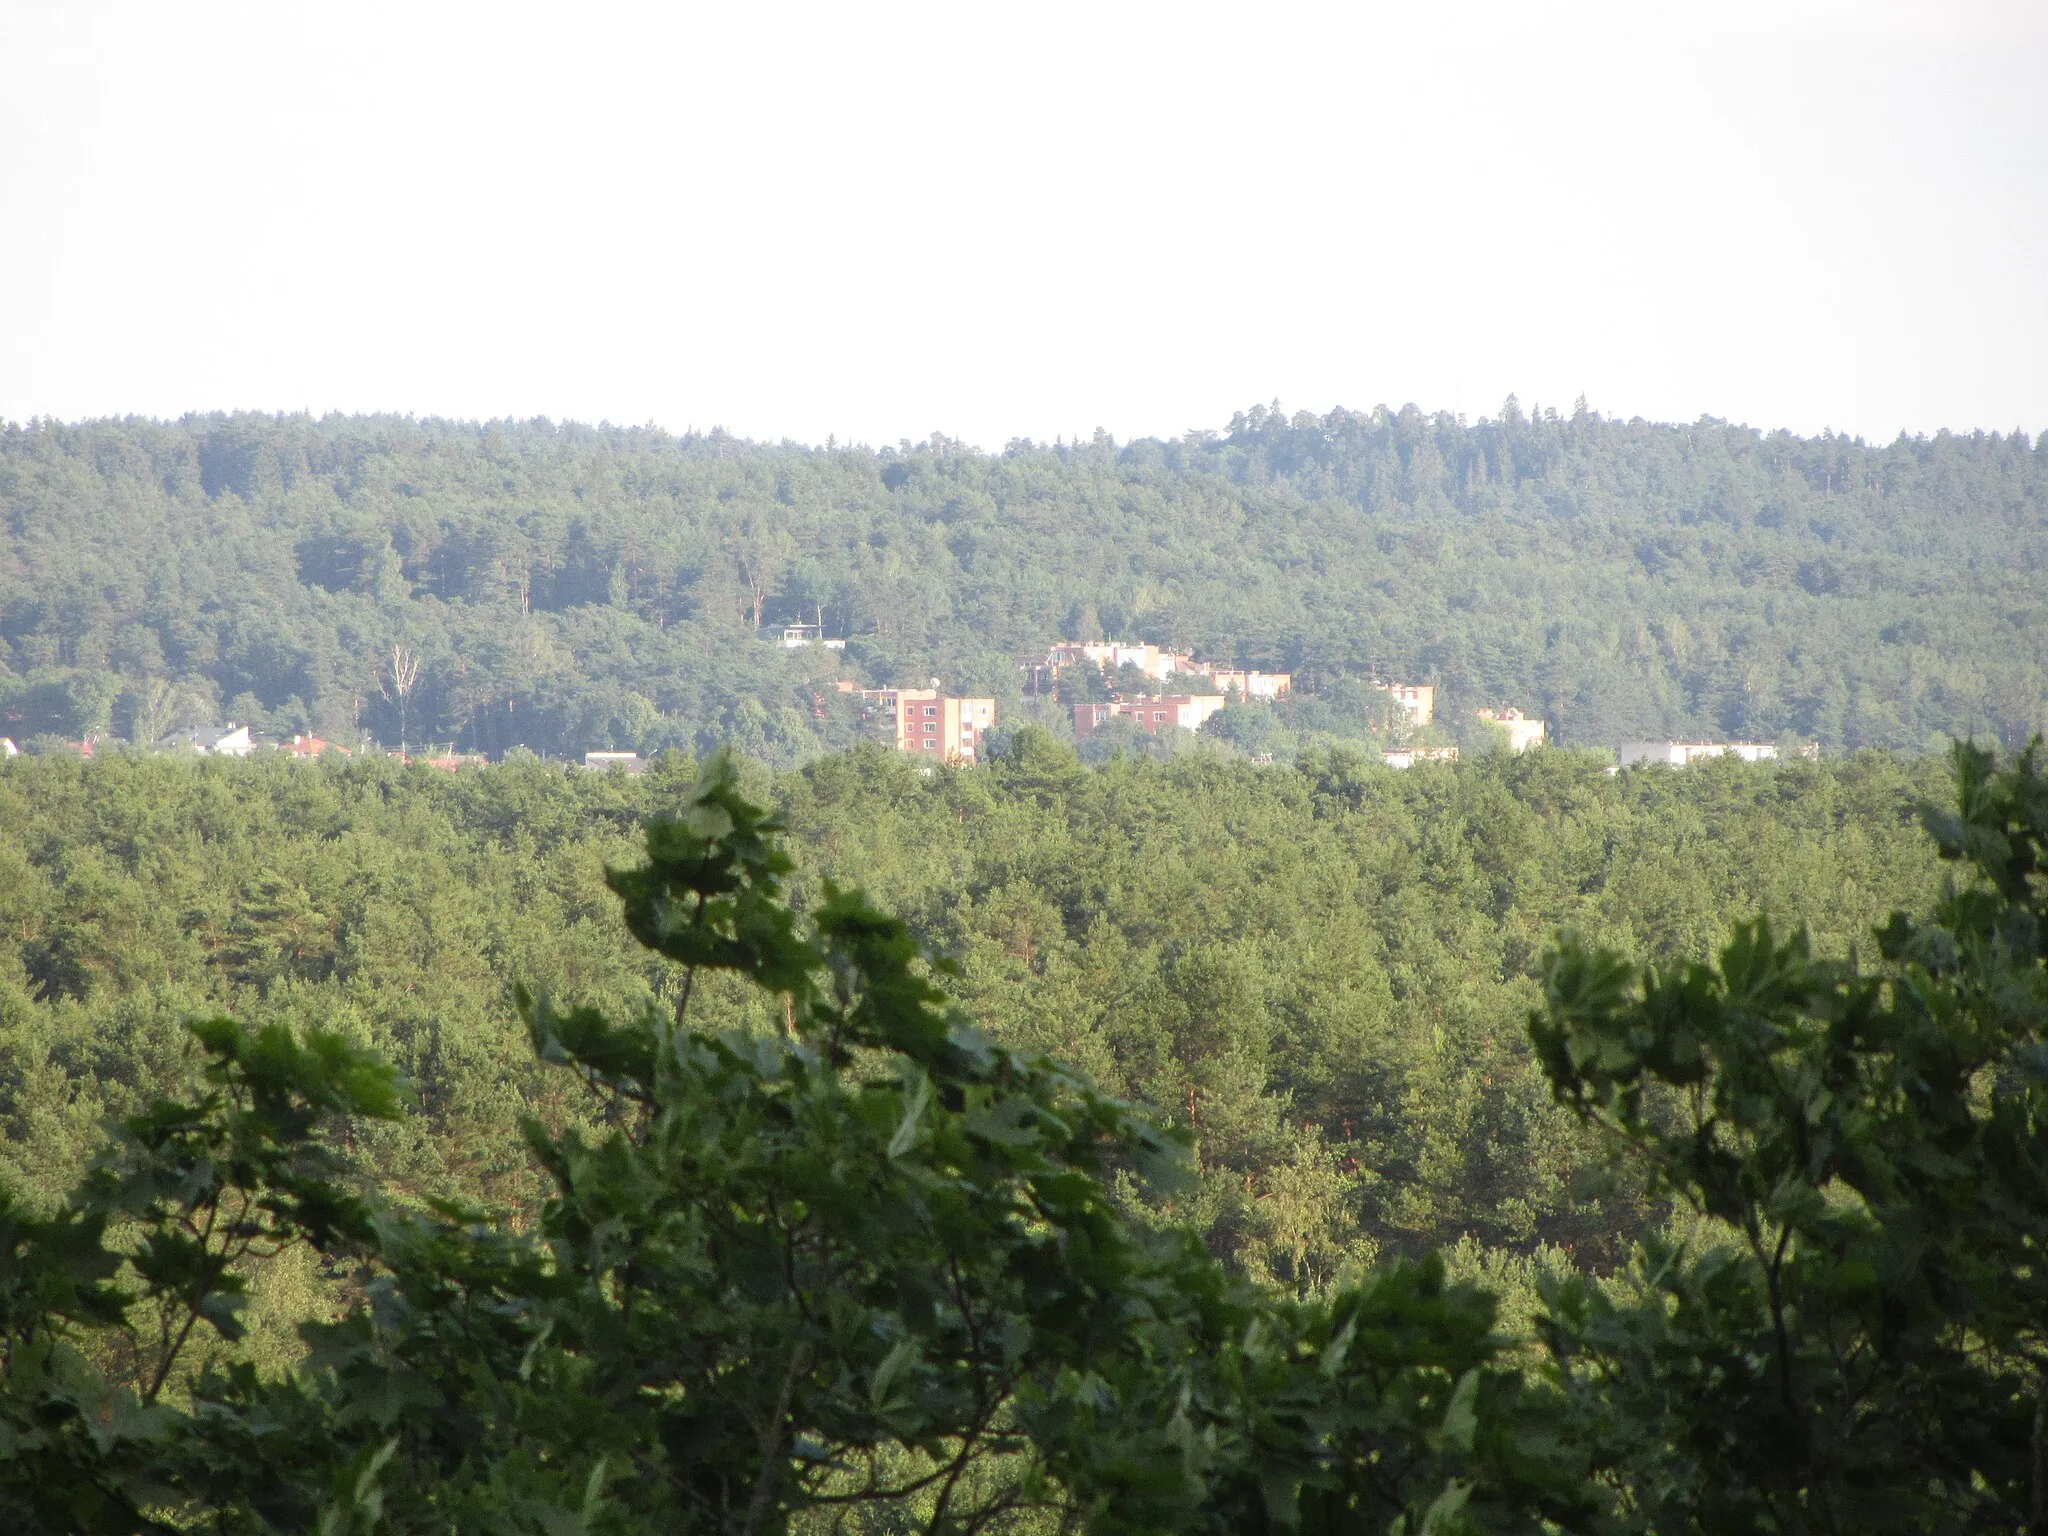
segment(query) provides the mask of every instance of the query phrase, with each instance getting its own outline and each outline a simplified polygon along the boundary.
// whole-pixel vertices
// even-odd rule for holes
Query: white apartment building
[[[1124,665],[1135,666],[1147,679],[1164,682],[1177,674],[1210,678],[1219,693],[1235,689],[1242,700],[1276,699],[1291,692],[1292,674],[1237,668],[1193,659],[1190,654],[1171,651],[1152,644],[1129,644],[1121,642],[1063,642],[1050,648],[1044,665],[1055,673],[1065,665],[1093,664],[1112,676]]]
[[[1622,741],[1617,748],[1618,766],[1623,767],[1646,763],[1680,767],[1704,759],[1730,755],[1747,762],[1774,760],[1779,756],[1777,746],[1766,743],[1702,743],[1665,740]]]
[[[1208,677],[1219,691],[1235,690],[1243,701],[1256,699],[1273,700],[1290,693],[1292,679],[1290,673],[1269,673],[1253,669],[1236,669],[1213,666],[1207,663],[1191,663],[1184,670],[1191,670]]]
[[[1165,680],[1186,665],[1188,658],[1150,644],[1128,644],[1120,642],[1065,642],[1052,647],[1047,660],[1055,667],[1089,662],[1111,675],[1125,665],[1135,666],[1147,678],[1157,681]]]
[[[1517,709],[1509,708],[1497,711],[1486,709],[1477,710],[1477,718],[1502,729],[1507,733],[1509,752],[1519,754],[1546,741],[1546,725],[1543,720],[1526,717]]]

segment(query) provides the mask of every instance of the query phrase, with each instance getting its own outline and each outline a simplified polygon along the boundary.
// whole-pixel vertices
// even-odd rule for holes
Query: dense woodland
[[[721,1536],[1242,1536],[1247,1533],[2048,1531],[2048,778],[2021,742],[2048,723],[2048,454],[2019,433],[1865,443],[1519,410],[1492,419],[1259,410],[1175,442],[809,448],[606,428],[239,416],[0,428],[0,729],[31,749],[0,764],[0,1519],[21,1532],[699,1532]],[[1111,633],[1297,674],[1297,698],[1225,709],[1196,740],[1109,727],[1075,751],[1063,706],[1132,681],[1073,672],[1025,700],[1017,662],[1054,639]],[[996,694],[1005,724],[976,768],[917,764],[860,736],[834,675]],[[447,743],[498,761],[449,774],[380,754],[228,761],[146,750],[174,730],[230,719],[354,743]],[[1610,771],[1608,744],[1660,733],[1821,741],[1819,759]],[[1379,676],[1431,682],[1463,761],[1385,768]],[[1562,747],[1490,753],[1474,709],[1540,712]],[[594,746],[662,752],[644,777],[563,767]],[[792,620],[849,638],[843,655],[776,642]],[[1930,753],[1947,732],[2007,747]]]
[[[1017,721],[1018,660],[1057,638],[1106,634],[1173,643],[1210,658],[1288,669],[1324,698],[1371,674],[1438,684],[1447,721],[1492,704],[1544,715],[1562,742],[1603,746],[1639,734],[1818,740],[1829,750],[1924,749],[1953,733],[2020,743],[2048,717],[2048,449],[2017,433],[1864,442],[1761,433],[1710,420],[1680,427],[1508,406],[1476,425],[1419,412],[1243,413],[1221,434],[974,450],[941,436],[880,450],[551,424],[242,416],[0,428],[0,727],[25,740],[107,732],[131,740],[222,719],[396,744],[404,733],[385,664],[401,643],[423,660],[404,732],[496,756],[518,745],[556,756],[601,747],[706,751],[721,740],[785,769],[850,741],[854,726],[823,652],[784,653],[771,639],[780,623],[808,619],[850,639],[842,665],[860,679],[994,694]],[[1301,705],[1292,720],[1238,720],[1226,736],[1254,753],[1359,732],[1358,712]]]
[[[949,990],[998,1041],[1051,1054],[1193,1130],[1204,1186],[1196,1217],[1214,1250],[1290,1286],[1326,1280],[1347,1260],[1458,1244],[1607,1265],[1645,1211],[1574,1190],[1585,1145],[1554,1109],[1524,1033],[1542,950],[1562,927],[1658,960],[1708,953],[1752,909],[1811,926],[1824,952],[1846,955],[1894,908],[1932,900],[1937,863],[1910,817],[1915,798],[1939,788],[1935,769],[1868,753],[1836,764],[1608,774],[1595,756],[1563,752],[1396,772],[1342,752],[1271,769],[1195,754],[1085,768],[1048,736],[1027,731],[991,766],[922,776],[908,759],[867,746],[759,784],[790,824],[799,905],[815,904],[826,880],[860,885],[960,968]],[[602,868],[630,861],[645,816],[676,803],[694,770],[671,759],[642,779],[564,771],[532,759],[454,776],[390,766],[114,757],[87,762],[20,758],[0,769],[0,1155],[23,1186],[51,1193],[81,1168],[104,1116],[177,1079],[185,1018],[220,1009],[248,1021],[334,1028],[389,1055],[416,1086],[417,1114],[362,1145],[366,1177],[415,1197],[454,1193],[518,1206],[539,1187],[518,1130],[521,1113],[572,1114],[563,1085],[532,1062],[513,1004],[514,985],[625,1015],[676,992],[678,974],[621,932]],[[742,1007],[714,990],[699,1007]]]
[[[458,777],[370,762],[21,759],[0,768],[6,1174],[0,1181],[0,1511],[22,1532],[698,1532],[710,1536],[1279,1536],[2040,1531],[2048,1497],[2048,1292],[2037,1259],[2048,1234],[2048,784],[2037,749],[2003,765],[1989,754],[1623,771],[1565,750],[1392,772],[1361,752],[1262,767],[1199,753],[1086,767],[1047,733],[1024,729],[987,768],[926,773],[874,746],[777,778],[721,753],[632,781],[519,762]]]

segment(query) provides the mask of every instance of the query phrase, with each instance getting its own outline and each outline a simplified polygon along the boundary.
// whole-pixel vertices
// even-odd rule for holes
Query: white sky
[[[1505,397],[1671,420],[1706,414],[1806,431],[2048,428],[2048,0],[1907,4],[1743,0],[1688,4],[1005,4],[186,4],[0,0],[0,418],[326,408],[723,426],[748,436],[886,442],[939,429],[992,449],[1014,436],[1174,434],[1277,396],[1290,409],[1404,403],[1490,415]]]

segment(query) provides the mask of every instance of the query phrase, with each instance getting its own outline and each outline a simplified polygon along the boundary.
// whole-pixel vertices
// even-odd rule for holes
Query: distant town
[[[1296,694],[1293,674],[1204,659],[1147,642],[1062,641],[1020,664],[1024,697],[1064,699],[1076,745],[1118,726],[1152,737],[1168,731],[1197,732],[1232,705],[1277,703]],[[969,767],[980,761],[998,721],[995,697],[949,694],[937,677],[926,687],[868,687],[842,677],[835,688],[852,700],[865,737],[927,763]],[[306,733],[266,740],[245,724],[229,724],[179,731],[156,742],[154,750],[234,758],[271,751],[299,760],[373,753],[448,772],[485,764],[484,755],[438,750],[383,752],[365,737],[353,747]],[[1390,719],[1377,752],[1385,766],[1396,769],[1458,760],[1459,748],[1436,732],[1435,685],[1373,679],[1366,684],[1386,697]],[[1721,756],[1757,763],[1781,756],[1774,743],[1643,739],[1618,742],[1610,773],[1637,766],[1681,767]],[[1519,755],[1548,743],[1547,722],[1514,706],[1504,705],[1473,711],[1507,753]],[[606,747],[585,751],[580,764],[585,770],[638,775],[652,766],[638,751]],[[846,641],[827,637],[820,624],[783,625],[779,639],[784,649],[844,650]],[[92,757],[98,742],[92,737],[64,745],[77,756]],[[15,741],[0,736],[0,759],[20,755]],[[1817,758],[1817,746],[1809,745],[1799,755]]]

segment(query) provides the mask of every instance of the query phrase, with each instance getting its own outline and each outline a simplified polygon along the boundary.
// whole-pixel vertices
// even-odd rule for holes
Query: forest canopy
[[[1708,952],[1748,913],[1809,927],[1820,954],[1846,957],[1892,909],[1924,907],[1939,891],[1938,862],[1910,819],[1915,800],[1942,792],[1941,763],[1866,753],[1844,761],[1609,773],[1595,756],[1564,751],[1391,771],[1369,756],[1329,753],[1271,769],[1194,754],[1084,768],[1062,744],[1028,730],[989,765],[923,775],[903,756],[867,745],[752,784],[786,822],[798,908],[856,881],[958,969],[947,987],[978,1026],[1006,1046],[1046,1052],[1190,1129],[1201,1168],[1199,1198],[1183,1212],[1212,1247],[1251,1272],[1305,1286],[1359,1258],[1458,1245],[1603,1263],[1645,1214],[1629,1192],[1594,1198],[1576,1187],[1589,1147],[1552,1107],[1522,1022],[1541,994],[1542,947],[1562,927],[1663,963]],[[643,778],[570,772],[529,759],[458,775],[371,761],[203,760],[111,754],[89,762],[18,757],[0,771],[0,1178],[51,1195],[90,1160],[104,1115],[128,1113],[180,1080],[185,1018],[219,1011],[259,1026],[326,1027],[389,1057],[415,1086],[417,1108],[400,1129],[366,1128],[351,1151],[361,1176],[410,1199],[458,1197],[525,1209],[535,1195],[520,1118],[572,1119],[582,1111],[559,1077],[536,1071],[516,1023],[516,986],[625,1017],[677,999],[680,973],[621,933],[601,871],[631,857],[642,823],[687,792],[693,765],[665,758]],[[692,1006],[718,1027],[774,1030],[757,999],[704,985]]]
[[[1607,774],[1570,752],[1395,775],[1368,758],[1262,770],[1208,760],[1085,769],[1041,733],[1019,732],[997,772],[925,776],[873,746],[767,808],[725,752],[688,784],[669,766],[637,860],[603,870],[649,994],[609,1007],[516,988],[533,1112],[520,1116],[524,1210],[423,1188],[376,1166],[409,1142],[408,1079],[348,1014],[187,1017],[170,1053],[86,1024],[98,969],[169,958],[134,942],[150,915],[10,921],[40,963],[103,928],[98,961],[12,998],[10,1038],[43,1007],[46,1090],[88,1050],[140,1069],[82,1179],[31,1147],[32,1180],[0,1180],[0,1510],[24,1532],[672,1530],[729,1536],[1240,1536],[1512,1532],[2038,1532],[2048,1499],[2043,1289],[2048,792],[2038,743],[2012,761],[1959,744],[1946,800],[1917,807],[1945,877],[1919,912],[1893,909],[1864,951],[1841,942],[1886,867],[1914,885],[1926,872],[1827,836],[1871,829],[1898,782],[1803,764]],[[1305,895],[1349,866],[1385,884],[1368,851],[1415,794],[1425,918],[1471,811],[1475,848],[1535,819],[1607,826],[1646,790],[1661,842],[1696,816],[1768,840],[1808,879],[1732,925],[1714,958],[1639,956],[1603,941],[1599,887],[1614,858],[1579,865],[1578,924],[1511,969],[1535,979],[1520,1022],[1546,1101],[1480,1092],[1464,1104],[1522,1116],[1552,1179],[1577,1161],[1577,1212],[1632,1227],[1571,1253],[1327,1254],[1309,1210],[1344,1186],[1306,1121],[1292,1172],[1244,1170],[1235,1232],[1216,1202],[1234,1129],[1260,1131],[1258,1071],[1315,1034],[1244,1031],[1251,953],[1220,965],[1202,950],[1163,1012],[1126,951],[1107,968],[1106,1063],[1116,1064],[1127,1010],[1183,1058],[1220,1044],[1235,1065],[1189,1091],[1187,1118],[1119,1099],[1037,1043],[1078,1023],[1043,994],[1021,1019],[965,1007],[974,955],[935,947],[867,895],[823,874],[886,804],[917,800],[999,833],[1056,810],[1105,841],[1143,840],[1149,802],[1190,792],[1227,810],[1208,840],[1249,844],[1252,880]],[[129,761],[9,765],[0,787],[43,796],[73,836],[14,873],[76,864],[87,905],[117,905],[120,875],[298,820],[337,855],[405,799],[391,854],[423,871],[418,833],[514,843],[516,871],[622,786],[521,764],[446,798],[428,770],[393,768]],[[259,1005],[338,958],[306,890],[267,873],[224,936]],[[1513,1048],[1474,1060],[1422,994],[1401,1010],[1446,1067],[1461,1057],[1489,1089],[1515,1076]],[[456,908],[429,921],[452,951],[491,951],[488,905],[446,883]],[[1041,887],[1100,919],[1143,904],[1143,883],[1093,893],[1040,866]],[[190,811],[169,837],[136,813],[168,786]],[[1186,873],[1154,846],[1168,915],[1187,903]],[[1506,874],[1469,867],[1475,931]],[[1396,1053],[1338,1040],[1340,1061],[1371,1076]],[[1287,810],[1338,833],[1287,854]],[[1332,957],[1337,978],[1373,972],[1369,944]],[[817,862],[806,875],[784,840],[801,816]],[[1832,933],[1797,920],[1805,901],[1834,898]],[[1537,833],[1511,862],[1554,873]]]
[[[400,739],[399,705],[378,669],[402,644],[422,665],[407,705],[413,737],[489,754],[734,745],[763,762],[789,768],[852,740],[855,723],[832,675],[993,695],[1016,720],[1020,660],[1060,637],[1152,639],[1213,659],[1291,670],[1308,691],[1374,675],[1437,684],[1444,714],[1509,705],[1547,718],[1556,741],[1601,746],[1638,736],[1820,740],[1828,749],[1924,749],[1953,733],[2020,742],[2048,720],[2048,449],[2019,433],[1863,441],[1520,409],[1473,423],[1411,408],[1292,416],[1262,407],[1181,439],[1010,445],[986,454],[940,435],[877,450],[548,423],[245,415],[16,425],[0,428],[0,729],[20,737],[136,736],[232,718],[269,731]],[[803,620],[849,641],[842,656],[777,644],[779,625]]]

